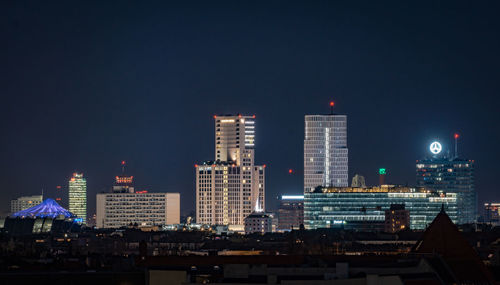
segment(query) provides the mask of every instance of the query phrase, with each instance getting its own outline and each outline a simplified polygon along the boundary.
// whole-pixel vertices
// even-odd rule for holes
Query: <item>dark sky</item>
[[[459,152],[476,162],[476,176],[479,201],[500,200],[497,181],[499,156],[500,27],[499,4],[485,1],[455,2],[430,1],[411,4],[371,1],[315,1],[293,2],[215,1],[187,2],[183,4],[97,1],[46,2],[2,1],[0,5],[0,86],[1,103],[0,210],[7,211],[12,197],[40,193],[42,188],[52,197],[56,185],[65,185],[73,170],[81,170],[88,179],[89,215],[95,211],[95,194],[109,188],[120,169],[120,160],[126,160],[139,188],[157,192],[163,191],[180,192],[183,214],[194,208],[194,164],[214,158],[213,114],[226,113],[256,114],[257,119],[256,162],[267,165],[267,205],[274,207],[276,196],[281,193],[300,193],[302,188],[304,114],[328,113],[328,102],[334,99],[336,112],[348,115],[349,172],[365,175],[369,184],[376,184],[378,167],[388,168],[388,182],[415,184],[415,161],[426,154],[429,142],[435,138],[451,144],[453,132],[460,132]],[[297,175],[288,175],[288,168],[296,169]]]

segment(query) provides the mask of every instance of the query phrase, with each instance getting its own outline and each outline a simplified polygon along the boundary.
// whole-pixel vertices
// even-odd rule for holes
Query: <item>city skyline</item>
[[[214,163],[218,164],[231,162],[233,165],[254,165],[254,148],[255,128],[254,130],[255,115],[250,116],[234,115],[222,115],[220,116],[214,115],[215,123],[215,159]],[[245,158],[241,159],[240,149],[234,143],[238,139],[240,139],[246,143],[249,143],[247,137],[232,136],[235,132],[235,128],[226,128],[226,134],[225,136],[223,131],[222,137],[220,134],[220,124],[216,123],[221,121],[220,119],[229,118],[241,118],[252,120],[251,129],[251,135],[250,148],[242,151],[244,158],[246,153],[250,154],[251,159],[246,164],[242,164]],[[125,175],[125,171],[126,161],[120,161],[121,174],[114,177],[114,181],[113,186],[107,188],[111,188],[111,192],[134,192],[134,184],[132,183],[133,175],[129,176]],[[452,147],[447,145],[444,141],[433,139],[429,146],[427,148],[426,154],[421,157],[425,159],[429,159],[444,156],[445,157],[450,156],[450,151]],[[74,183],[76,177],[83,180],[86,195],[85,196],[85,209],[87,212],[84,219],[84,222],[95,213],[88,210],[89,199],[87,198],[89,194],[88,194],[86,186],[86,177],[83,179],[83,173],[74,172],[72,177],[69,181],[70,185],[66,194],[68,201],[70,195],[69,190],[71,187],[71,183]],[[274,202],[279,201],[279,197],[282,195],[286,195],[292,192],[280,192],[277,197],[270,198],[277,201],[270,201],[272,206],[270,210],[278,210],[278,208]],[[217,144],[224,135],[226,138],[222,138],[223,148],[226,153],[223,157],[228,161],[220,160],[220,152],[221,148],[217,147]],[[181,209],[181,213],[188,213],[196,210],[196,203],[194,203],[194,208]],[[459,134],[454,132],[453,137],[455,140],[455,148],[457,145]],[[419,184],[418,177],[417,175],[417,180],[409,185],[417,187],[421,186]],[[433,148],[436,147],[437,143],[439,146],[439,156],[435,153]],[[61,186],[56,186],[57,191],[53,194],[58,195],[60,194]],[[98,202],[92,198],[90,200],[90,204],[95,204]],[[110,189],[95,194],[109,193]],[[151,190],[140,190],[139,193],[146,193]],[[200,165],[196,164],[195,167],[197,168],[206,164],[205,162]],[[152,190],[151,193],[160,193],[161,191]],[[456,152],[450,157],[457,158],[457,154]],[[311,117],[313,115],[305,115],[305,117],[307,122],[307,117]],[[376,186],[375,182],[367,186]],[[265,164],[259,167],[265,168],[267,164]],[[348,185],[343,185],[342,187],[350,186],[350,181]],[[317,185],[320,186],[326,187],[330,185]],[[325,117],[332,116],[331,115],[322,115]],[[400,183],[387,183],[390,184],[402,184]],[[123,182],[125,178],[129,182]],[[120,189],[126,186],[126,189],[122,190]],[[264,206],[268,201],[264,200]],[[342,117],[347,117],[344,115],[339,115]],[[305,174],[302,179],[306,179]],[[83,210],[79,210],[80,214],[81,214]],[[453,150],[457,151],[457,147]],[[288,174],[296,174],[292,172]],[[417,166],[419,162],[417,159]],[[244,126],[243,129],[247,129]],[[252,207],[253,210],[256,207]]]
[[[262,13],[257,3],[248,6],[210,7],[194,11],[184,6],[138,7],[132,4],[114,5],[105,3],[68,9],[54,4],[38,5],[32,10],[22,10],[14,3],[5,3],[3,28],[6,44],[1,47],[4,75],[0,80],[6,111],[2,113],[3,159],[0,165],[1,210],[7,212],[12,198],[43,193],[54,198],[57,185],[64,185],[74,171],[83,172],[88,179],[88,213],[95,212],[95,194],[109,189],[116,174],[118,161],[126,160],[141,190],[181,193],[183,214],[195,207],[193,164],[213,156],[211,117],[215,114],[236,113],[255,114],[259,124],[257,147],[259,151],[257,163],[266,163],[266,192],[268,207],[277,208],[276,196],[283,193],[303,193],[302,175],[304,114],[329,114],[329,101],[335,101],[335,112],[348,115],[349,178],[361,173],[369,186],[377,184],[379,168],[387,168],[386,183],[415,184],[415,161],[426,156],[431,141],[439,138],[445,147],[453,149],[453,133],[460,133],[459,152],[476,161],[476,187],[480,203],[497,201],[495,171],[500,155],[496,148],[500,133],[493,131],[500,121],[495,114],[499,57],[497,53],[500,41],[491,35],[500,25],[493,8],[457,4],[453,12],[437,3],[429,7],[395,4],[397,8],[386,9],[373,3],[354,16],[352,4],[321,2],[287,6],[268,4],[269,11],[283,11]],[[296,174],[289,175],[288,169],[296,170]]]

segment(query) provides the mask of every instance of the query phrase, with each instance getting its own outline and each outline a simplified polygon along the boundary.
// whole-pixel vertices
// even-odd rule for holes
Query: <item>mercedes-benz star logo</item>
[[[430,151],[434,154],[439,154],[442,150],[442,145],[438,142],[434,142],[432,143],[431,143],[430,147]]]

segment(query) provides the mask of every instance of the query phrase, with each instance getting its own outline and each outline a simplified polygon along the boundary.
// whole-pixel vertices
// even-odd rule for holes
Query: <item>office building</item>
[[[86,224],[87,214],[87,190],[86,179],[84,178],[82,173],[73,173],[73,175],[69,182],[68,203],[68,210],[79,218],[81,218],[83,223]]]
[[[489,223],[495,225],[500,225],[500,203],[485,203],[484,205],[482,217],[482,222]]]
[[[453,156],[444,152],[441,143],[437,142],[433,142],[429,148],[429,154],[427,158],[421,160],[417,160],[416,165],[416,181],[418,187],[424,187],[430,190],[457,194],[458,218],[458,224],[475,223],[477,218],[477,199],[474,180],[474,161],[460,158],[456,154]]]
[[[214,116],[215,126],[215,160],[196,165],[196,221],[201,224],[218,225],[230,225],[239,227],[243,230],[244,218],[251,214],[256,209],[265,210],[265,165],[255,165],[254,160],[255,132],[255,116],[229,115],[223,116]]]
[[[444,205],[446,212],[455,223],[457,219],[457,193],[432,192],[425,189],[387,185],[364,188],[346,187],[319,187],[313,192],[304,193],[304,224],[306,229],[329,228],[338,227],[363,231],[383,231],[385,227],[385,211],[390,210],[391,204],[404,204],[410,215],[410,229],[420,230],[425,228],[436,216],[441,210],[441,206]]]
[[[266,213],[262,212],[254,212],[248,216],[244,218],[244,224],[245,234],[259,233],[263,234],[272,232],[272,217]]]
[[[348,159],[347,136],[347,115],[332,115],[305,115],[305,122],[304,159],[304,192],[312,192],[317,186],[348,187]]]
[[[122,193],[101,193],[96,195],[96,227],[101,228],[113,228],[126,227],[132,225],[136,225],[140,227],[168,225],[180,223],[180,193],[149,193],[142,191],[133,193],[126,192]]]
[[[406,210],[404,204],[391,204],[390,209],[385,211],[385,232],[391,233],[395,233],[402,230],[409,229],[410,227],[410,215],[409,210]]]
[[[42,203],[43,197],[42,195],[35,195],[31,196],[25,196],[21,197],[11,200],[11,204],[10,202],[11,208],[11,213],[15,213],[32,207],[38,205]]]
[[[304,195],[282,195],[280,200],[280,204],[278,212],[278,230],[298,230],[304,222]]]

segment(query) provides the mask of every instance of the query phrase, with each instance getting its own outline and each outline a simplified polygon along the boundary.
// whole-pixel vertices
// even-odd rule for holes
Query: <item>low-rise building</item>
[[[300,225],[304,223],[304,195],[282,195],[281,197],[279,209],[278,214],[278,230],[287,231],[285,230],[299,229]]]
[[[500,203],[485,203],[484,205],[482,217],[482,222],[489,223],[495,225],[500,225]]]
[[[145,191],[131,193],[103,193],[97,194],[96,201],[96,228],[117,228],[131,225],[144,226],[156,226],[180,223],[180,193],[149,193]]]
[[[245,233],[246,234],[256,233],[260,233],[264,234],[265,233],[272,232],[272,216],[266,213],[262,212],[254,212],[248,216],[244,219]]]
[[[410,215],[410,228],[419,230],[427,227],[441,210],[442,204],[453,222],[457,221],[457,193],[433,192],[423,188],[417,188],[389,185],[382,185],[368,188],[348,187],[319,187],[313,192],[305,193],[304,200],[304,224],[306,229],[329,228],[341,227],[347,229],[367,231],[383,231],[385,227],[385,211],[390,209],[391,204],[404,204]]]
[[[401,230],[408,229],[410,228],[410,215],[409,211],[405,209],[405,204],[391,204],[390,209],[385,211],[385,232],[393,233],[397,232]]]
[[[32,207],[41,204],[43,200],[43,196],[41,195],[33,195],[31,196],[25,196],[21,197],[11,200],[11,212],[12,214]]]

